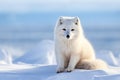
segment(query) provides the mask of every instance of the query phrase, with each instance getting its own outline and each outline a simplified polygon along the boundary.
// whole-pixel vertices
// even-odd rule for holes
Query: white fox
[[[75,68],[84,69],[103,69],[107,68],[107,64],[103,61],[95,58],[95,55],[94,50],[91,44],[90,43],[85,37],[83,33],[83,31],[80,21],[78,17],[60,17],[57,22],[54,30],[55,47],[55,51],[57,63],[57,73],[59,73],[65,71],[70,72],[74,70]]]

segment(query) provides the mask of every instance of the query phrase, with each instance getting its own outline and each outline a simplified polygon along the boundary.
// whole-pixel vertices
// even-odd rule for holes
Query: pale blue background
[[[118,0],[70,0],[0,0],[0,47],[4,47],[7,46],[16,48],[20,48],[26,50],[31,48],[37,44],[42,40],[50,39],[53,40],[53,31],[56,21],[59,16],[76,16],[80,17],[85,33],[86,37],[91,41],[96,51],[104,50],[108,50],[112,51],[117,54],[120,53],[120,1]]]

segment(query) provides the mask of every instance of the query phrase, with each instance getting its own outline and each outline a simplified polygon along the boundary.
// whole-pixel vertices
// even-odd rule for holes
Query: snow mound
[[[3,72],[1,71],[6,72],[10,72],[16,70],[21,70],[34,68],[34,66],[26,64],[22,65],[24,64],[19,65],[17,64],[3,64],[5,65],[0,65],[0,72]]]
[[[106,75],[98,76],[94,77],[94,80],[120,80],[120,74],[116,74],[114,75]]]
[[[11,66],[6,65],[2,65],[2,69],[0,69],[0,80],[17,80],[15,79],[20,80],[120,80],[120,76],[120,72],[118,72],[119,74],[109,74],[108,72],[101,70],[83,70],[77,69],[72,72],[65,72],[57,74],[55,70],[56,70],[56,65],[49,65],[45,66],[41,65],[43,66],[39,65],[29,65],[25,64],[23,65],[9,65]]]
[[[38,45],[28,52],[26,53],[22,56],[14,61],[15,63],[20,62],[31,64],[49,64],[47,65],[53,64],[51,65],[56,64],[56,62],[54,52],[54,42],[50,40],[43,40],[45,41],[41,41]]]
[[[97,53],[96,56],[96,57],[101,59],[107,62],[109,65],[114,66],[119,66],[119,63],[111,51],[101,51]]]
[[[95,75],[100,75],[98,76],[102,75],[106,75],[107,73],[103,71],[97,70],[90,70],[92,71],[88,70],[76,70],[70,73],[66,73],[68,72],[64,73],[58,74],[54,76],[50,77],[47,79],[45,80],[82,80],[80,79],[85,80],[92,80],[93,79]]]
[[[2,49],[0,49],[0,64],[12,64],[12,60],[11,56],[6,50]]]
[[[116,67],[116,66],[120,66],[119,63],[118,59],[115,57],[111,51],[103,51],[97,52],[97,58],[99,58],[105,61],[110,65],[108,70],[87,70],[75,69],[74,71],[67,73],[69,72],[65,72],[57,74],[56,71],[56,63],[54,51],[54,42],[50,40],[45,40],[43,41],[42,41],[35,47],[28,52],[23,55],[21,54],[14,59],[13,60],[10,54],[11,54],[15,52],[12,48],[11,52],[10,52],[4,49],[0,49],[0,80],[35,80],[120,80],[120,67]],[[20,61],[20,64],[13,64],[15,63],[19,63]]]

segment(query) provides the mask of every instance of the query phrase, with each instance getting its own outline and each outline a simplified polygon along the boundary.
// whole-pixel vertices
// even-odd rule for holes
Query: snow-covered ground
[[[117,57],[115,57],[113,53],[110,51],[101,51],[96,53],[97,58],[100,58],[106,61],[109,65],[109,69],[107,70],[84,70],[76,69],[72,72],[66,72],[57,74],[56,71],[56,62],[54,52],[54,42],[50,40],[46,40],[42,41],[35,47],[29,51],[24,54],[17,54],[20,56],[14,58],[10,52],[5,49],[1,49],[0,52],[0,80],[120,80],[120,63],[119,56]]]

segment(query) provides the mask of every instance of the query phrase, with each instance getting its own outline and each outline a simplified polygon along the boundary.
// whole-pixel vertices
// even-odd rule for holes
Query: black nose
[[[68,35],[65,37],[70,38],[70,36]]]

